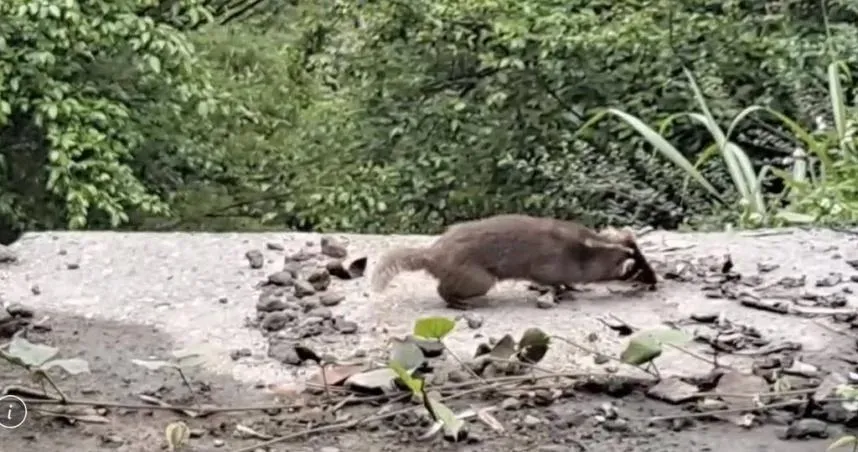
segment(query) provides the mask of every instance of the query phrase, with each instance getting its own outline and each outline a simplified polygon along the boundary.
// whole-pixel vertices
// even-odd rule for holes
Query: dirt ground
[[[798,415],[773,409],[762,424],[749,428],[707,418],[652,424],[648,417],[688,412],[687,407],[654,400],[640,392],[566,390],[555,400],[529,407],[527,401],[493,412],[506,431],[499,434],[475,419],[468,422],[469,440],[459,444],[417,439],[429,425],[421,408],[405,400],[394,405],[363,403],[340,408],[336,414],[322,415],[312,408],[219,413],[193,419],[170,410],[124,408],[110,404],[142,405],[141,393],[174,405],[205,404],[228,408],[278,404],[270,388],[297,384],[316,371],[312,365],[287,365],[267,349],[274,335],[259,332],[257,312],[261,280],[282,269],[285,255],[319,248],[318,234],[183,234],[43,233],[26,235],[9,248],[17,255],[17,263],[0,264],[0,300],[33,309],[36,328],[28,328],[28,340],[58,347],[63,358],[79,357],[88,360],[91,373],[73,376],[50,371],[70,399],[100,401],[90,414],[105,417],[109,423],[75,422],[33,413],[17,430],[0,429],[3,452],[72,450],[165,451],[164,429],[171,421],[184,420],[193,431],[187,451],[375,451],[379,450],[642,451],[823,451],[831,439],[780,440],[777,432]],[[473,356],[477,343],[535,326],[611,356],[619,355],[625,341],[599,320],[612,313],[634,327],[649,328],[695,315],[719,314],[738,324],[754,326],[769,342],[798,341],[802,349],[789,355],[828,373],[855,370],[841,358],[855,356],[856,344],[849,323],[833,322],[831,314],[817,317],[778,314],[744,306],[736,299],[707,295],[705,277],[687,281],[666,280],[657,291],[629,296],[598,286],[545,310],[534,306],[537,295],[520,284],[501,284],[491,293],[494,305],[468,313],[482,324],[471,329],[462,318],[447,344],[458,356]],[[762,286],[789,278],[802,280],[796,291],[813,291],[814,309],[836,292],[847,300],[838,312],[854,307],[855,235],[825,231],[792,230],[765,235],[652,233],[640,245],[663,276],[683,261],[701,265],[730,253],[737,273],[762,279]],[[315,334],[300,341],[318,352],[341,359],[381,357],[389,338],[406,334],[416,318],[428,315],[460,316],[442,306],[427,275],[402,275],[385,294],[369,294],[365,277],[333,282],[324,292],[341,294],[344,300],[330,307],[333,317],[358,324],[358,331],[348,334]],[[587,372],[642,377],[641,371],[599,360],[570,344],[554,341],[541,366],[556,372]],[[187,373],[196,395],[194,400],[176,372],[148,370],[132,363],[131,359],[162,359],[175,349],[203,344],[219,353],[220,359]],[[417,408],[412,412],[345,431],[325,432],[254,450],[261,438],[248,438],[238,424],[265,436],[286,435],[329,423],[353,420],[409,406]],[[370,263],[390,247],[427,243],[429,236],[339,236],[347,245],[349,259],[365,255]],[[661,376],[698,376],[709,371],[699,360],[668,350],[658,361]],[[456,411],[505,404],[511,394],[466,397],[448,403]],[[20,370],[0,362],[0,388],[33,385]],[[723,354],[721,363],[750,371],[757,357]],[[265,259],[262,268],[250,268],[246,252],[259,249]],[[534,388],[517,391],[523,401],[533,399]],[[833,284],[820,284],[834,272],[843,276]],[[691,352],[705,355],[708,346],[696,343]],[[843,427],[831,424],[827,435],[836,437]],[[305,396],[311,404],[322,396]],[[57,407],[33,404],[32,409]]]

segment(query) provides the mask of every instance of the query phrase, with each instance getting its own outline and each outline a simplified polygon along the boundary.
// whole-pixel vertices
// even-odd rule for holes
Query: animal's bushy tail
[[[431,264],[431,259],[429,256],[429,249],[421,247],[407,247],[392,250],[383,255],[374,267],[371,276],[371,289],[376,292],[384,290],[395,277],[402,272],[409,272],[421,270],[427,270]]]

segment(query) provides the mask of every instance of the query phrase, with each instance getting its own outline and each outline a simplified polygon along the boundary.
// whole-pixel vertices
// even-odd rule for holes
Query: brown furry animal
[[[635,256],[640,254],[634,240],[634,234],[627,230],[608,229],[601,234],[574,222],[513,214],[504,214],[473,221],[464,222],[449,227],[437,241],[428,247],[414,247],[395,249],[382,256],[375,266],[371,278],[372,289],[377,292],[384,290],[398,273],[425,270],[438,280],[437,292],[450,308],[467,309],[469,300],[486,294],[498,281],[515,279],[531,281],[541,285],[556,286],[612,280],[647,279],[646,268],[655,277],[645,260],[641,262]]]

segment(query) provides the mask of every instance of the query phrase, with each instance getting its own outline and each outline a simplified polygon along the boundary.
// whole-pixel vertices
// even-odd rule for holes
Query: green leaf
[[[397,341],[394,345],[391,351],[390,363],[396,363],[405,369],[412,371],[420,367],[425,362],[425,357],[421,349],[415,343],[408,341]]]
[[[846,107],[844,97],[844,93],[840,79],[839,69],[842,68],[848,73],[848,67],[844,61],[834,61],[829,64],[827,69],[829,85],[829,94],[835,125],[838,140],[842,143],[845,140],[847,131],[847,122]]]
[[[445,317],[427,317],[417,320],[414,326],[413,335],[426,339],[433,339],[440,340],[447,336],[455,327],[455,321]]]
[[[649,362],[661,355],[662,351],[660,343],[652,338],[644,337],[630,339],[625,350],[621,353],[620,360],[631,365],[641,365]]]
[[[858,444],[858,437],[851,435],[846,435],[839,438],[828,446],[826,450],[831,451],[839,448],[843,448],[848,446],[852,447],[856,444]]]
[[[586,123],[581,129],[583,129],[590,126],[606,114],[611,114],[617,116],[633,128],[657,150],[663,156],[685,171],[691,177],[707,190],[712,196],[720,200],[722,199],[720,193],[688,160],[685,156],[664,138],[640,119],[623,111],[613,108],[609,108]]]
[[[84,373],[90,373],[90,369],[87,361],[77,358],[72,358],[70,359],[60,359],[48,361],[40,366],[40,369],[46,371],[54,367],[59,367],[71,375],[76,375]]]
[[[161,63],[160,59],[156,56],[152,55],[146,55],[146,61],[149,66],[151,70],[157,74],[161,72]]]
[[[197,105],[197,113],[201,116],[205,117],[208,116],[209,112],[209,107],[208,103],[203,101],[204,102],[199,102]]]
[[[544,357],[548,350],[550,342],[550,337],[538,328],[530,328],[523,333],[518,345],[519,349],[518,357],[521,361],[536,364]]]
[[[38,367],[45,363],[57,355],[59,351],[57,348],[42,344],[31,343],[17,335],[11,342],[8,347],[7,355],[15,359],[19,360],[22,365]]]
[[[444,436],[449,439],[455,441],[459,439],[459,435],[465,424],[463,420],[457,418],[454,412],[440,401],[437,400],[432,396],[427,397],[427,402],[431,408],[431,413],[436,421],[442,422],[444,429]]]
[[[389,365],[396,375],[411,392],[419,397],[422,397],[425,382],[421,379],[415,378],[406,369],[396,362],[391,362]]]

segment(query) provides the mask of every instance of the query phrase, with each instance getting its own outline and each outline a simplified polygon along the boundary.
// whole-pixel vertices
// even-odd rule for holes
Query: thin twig
[[[182,380],[185,385],[191,394],[192,400],[197,407],[195,411],[201,411],[201,407],[197,397],[197,395],[193,388],[193,387],[183,371],[180,366],[175,366],[175,368]]]
[[[387,419],[394,417],[401,414],[407,413],[424,406],[421,404],[368,417],[347,422],[338,423],[305,430],[275,438],[264,442],[234,450],[233,452],[249,452],[257,450],[259,448],[266,448],[273,445],[308,435],[351,429],[360,425]],[[461,391],[451,395],[439,398],[439,402],[464,397],[472,394],[495,389],[499,386],[495,384],[484,387],[473,388]]]
[[[323,383],[325,396],[328,399],[332,398],[331,397],[329,386],[326,373],[326,363],[319,363],[320,367],[321,375]]]
[[[706,397],[721,397],[742,398],[771,397],[797,395],[803,395],[815,393],[819,388],[810,388],[808,389],[798,389],[794,390],[778,391],[755,393],[723,393],[714,391],[712,392],[701,392],[694,395],[695,398]]]
[[[65,394],[54,381],[47,372],[41,371],[36,371],[40,378],[40,381],[45,382],[45,381],[56,391],[59,396],[61,401],[64,402],[68,400],[67,396]]]
[[[265,448],[277,444],[309,435],[350,429],[364,424],[387,419],[403,413],[409,412],[423,406],[418,405],[347,422],[342,422],[305,430],[271,439],[267,441],[232,451],[235,452],[250,452],[260,448]],[[554,373],[545,375],[512,376],[484,379],[489,385],[469,388],[440,398],[439,402],[464,397],[469,395],[498,389],[504,383],[514,383],[532,380],[538,380],[554,378],[569,378],[573,379],[606,376],[592,373]],[[461,387],[472,386],[480,382],[472,381],[443,386],[447,390]],[[635,381],[633,377],[627,379]]]
[[[201,415],[217,413],[255,411],[293,409],[304,405],[302,404],[281,404],[248,406],[204,407],[173,405],[164,404],[160,405],[127,403],[110,401],[82,399],[32,398],[22,398],[23,402],[29,405],[71,405],[129,409],[134,410],[148,410],[199,411]],[[493,389],[501,385],[550,379],[575,379],[599,377],[603,377],[608,375],[590,373],[547,373],[543,375],[523,375],[507,376],[483,379],[479,381],[472,380],[458,383],[450,383],[437,387],[441,391],[452,391],[482,385],[472,389],[477,392]],[[350,403],[377,401],[389,398],[389,395],[358,396],[349,394],[335,406],[339,408]],[[631,380],[635,377],[619,377]]]
[[[454,352],[446,345],[447,344],[440,340],[439,341],[450,356],[452,356],[460,365],[463,368],[474,377],[482,382],[488,384],[483,377],[479,375],[469,366]]]
[[[604,354],[584,346],[576,343],[570,340],[560,336],[552,335],[551,337],[566,343],[581,350],[596,356],[603,356],[609,359],[614,361],[640,370],[656,378],[659,378],[658,374],[643,367],[627,363],[623,361],[619,358],[609,355]]]
[[[354,395],[349,395],[328,410],[331,413],[335,413],[341,409],[347,404],[352,402],[356,399]]]
[[[821,319],[813,319],[812,322],[825,329],[833,333],[852,338],[853,336],[843,330],[841,330],[825,324],[819,321]]]
[[[808,402],[805,400],[792,400],[753,407],[749,407],[726,409],[695,413],[684,413],[672,415],[650,417],[648,418],[634,418],[629,420],[645,420],[651,422],[680,419],[689,419],[705,417],[722,414],[729,414],[755,411],[800,405]]]
[[[53,399],[21,399],[26,405],[57,405],[86,406],[110,408],[119,408],[133,410],[186,411],[195,411],[203,415],[216,413],[233,412],[260,411],[282,409],[292,409],[300,406],[297,404],[282,404],[250,406],[220,407],[215,407],[205,408],[193,406],[137,404],[94,400],[81,400],[69,399],[65,401]]]

